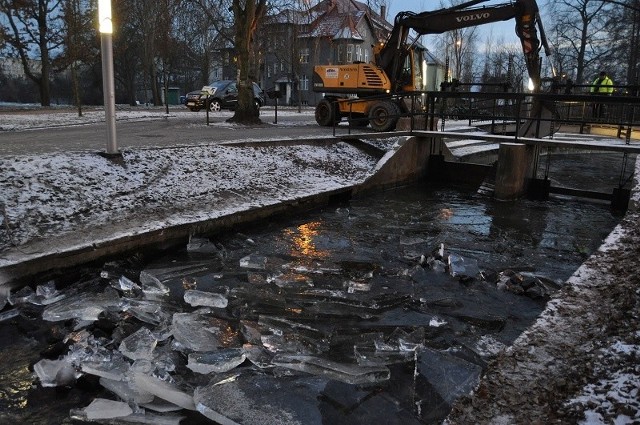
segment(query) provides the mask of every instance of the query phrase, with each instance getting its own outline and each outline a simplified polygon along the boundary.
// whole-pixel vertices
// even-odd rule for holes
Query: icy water
[[[17,309],[19,316],[0,321],[0,423],[50,424],[83,423],[88,413],[77,412],[97,398],[128,401],[129,405],[110,406],[107,411],[134,409],[137,423],[179,423],[306,424],[400,424],[439,423],[447,414],[454,399],[472,389],[489,359],[502,347],[509,344],[536,319],[548,299],[602,241],[618,220],[604,204],[562,199],[539,202],[500,203],[467,187],[454,188],[424,184],[352,200],[304,215],[275,220],[209,239],[196,237],[183,249],[161,254],[141,254],[93,268],[75,269],[51,283],[33,282],[34,292],[14,293],[1,314]],[[39,379],[33,375],[34,364],[44,365],[41,359],[64,360]],[[52,386],[42,388],[42,378]]]

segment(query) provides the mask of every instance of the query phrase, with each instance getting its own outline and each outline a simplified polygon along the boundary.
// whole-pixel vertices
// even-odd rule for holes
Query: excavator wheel
[[[317,123],[321,126],[331,126],[338,123],[340,119],[336,111],[335,105],[327,99],[322,99],[317,105],[315,111],[315,118]]]
[[[369,111],[370,125],[376,131],[382,132],[394,130],[398,120],[400,111],[398,107],[395,103],[388,101],[380,101],[373,104]]]

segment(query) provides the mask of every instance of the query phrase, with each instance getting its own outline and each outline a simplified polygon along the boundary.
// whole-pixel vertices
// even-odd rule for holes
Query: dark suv
[[[225,109],[234,110],[238,101],[238,91],[236,81],[232,80],[221,80],[214,82],[208,86],[204,86],[200,92],[191,92],[187,94],[186,105],[191,111],[198,111],[205,108],[208,103],[210,112],[216,112]],[[262,89],[255,83],[253,84],[254,101],[258,109],[265,104],[265,99]]]

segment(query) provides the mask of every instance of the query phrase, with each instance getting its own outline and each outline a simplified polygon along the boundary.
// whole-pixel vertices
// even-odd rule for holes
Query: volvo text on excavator
[[[501,21],[514,19],[516,34],[520,39],[529,75],[536,92],[540,90],[541,80],[541,65],[540,50],[544,45],[546,56],[550,54],[539,16],[539,10],[535,0],[515,0],[506,4],[478,7],[472,7],[489,0],[473,0],[454,7],[419,13],[406,11],[396,14],[393,28],[386,42],[379,48],[374,48],[374,61],[370,63],[357,63],[342,65],[319,65],[314,67],[313,91],[325,93],[324,98],[317,104],[315,116],[318,125],[329,126],[336,124],[345,116],[360,117],[353,122],[371,126],[375,131],[389,131],[395,128],[400,114],[408,112],[408,106],[404,103],[403,95],[420,89],[422,61],[412,44],[408,44],[409,32],[413,31],[418,35],[439,34],[447,31]],[[538,104],[533,107],[532,114],[548,116],[553,113],[545,106]],[[355,95],[360,101],[351,103]],[[379,98],[385,94],[392,95],[387,98]]]

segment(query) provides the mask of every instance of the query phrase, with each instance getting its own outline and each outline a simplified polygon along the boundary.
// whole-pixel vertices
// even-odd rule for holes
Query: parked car
[[[212,83],[207,86],[203,86],[202,90],[191,92],[187,94],[186,105],[191,111],[198,111],[205,108],[208,103],[210,112],[216,112],[224,109],[235,110],[238,100],[238,91],[236,81],[232,80],[221,80]],[[257,108],[264,106],[265,102],[264,94],[261,88],[255,83],[253,83],[254,102]]]

